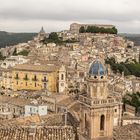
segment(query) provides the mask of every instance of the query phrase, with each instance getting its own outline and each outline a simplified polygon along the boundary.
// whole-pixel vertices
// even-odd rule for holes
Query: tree
[[[3,56],[1,52],[0,53],[0,60],[4,60],[6,57]]]
[[[17,54],[17,49],[15,47],[13,54],[11,55],[16,56]]]
[[[123,97],[123,102],[124,104],[128,104],[135,107],[137,112],[140,106],[140,94],[138,91],[137,93],[127,94]]]
[[[117,34],[117,29],[115,27],[109,28],[100,27],[94,26],[88,26],[86,30],[85,31],[85,32],[92,33],[106,33],[113,34]],[[82,28],[81,30],[83,30]]]
[[[115,74],[118,70],[120,74],[121,73],[124,72],[124,75],[134,75],[138,77],[140,77],[140,64],[138,63],[128,63],[129,61],[128,59],[126,62],[116,63],[114,58],[107,58],[105,61],[106,64],[110,64],[111,68]]]
[[[56,41],[54,40],[59,40],[59,38],[56,32],[52,32],[51,34],[50,32],[48,39],[52,40]]]
[[[79,30],[79,33],[85,33],[86,31],[84,27],[85,26],[81,26]]]
[[[88,26],[86,30],[87,33],[88,31],[88,33],[92,31],[92,27],[90,26]]]
[[[19,55],[28,56],[29,52],[30,51],[24,50],[20,52],[16,55]]]
[[[114,34],[117,34],[118,32],[116,28],[114,26],[112,29]]]

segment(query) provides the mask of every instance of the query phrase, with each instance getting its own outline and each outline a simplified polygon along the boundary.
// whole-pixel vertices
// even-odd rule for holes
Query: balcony
[[[23,80],[28,81],[30,79],[28,77],[24,77]]]
[[[38,81],[38,79],[36,78],[32,78],[32,81]]]
[[[14,79],[19,80],[19,77],[15,76],[17,77],[14,77]]]
[[[48,80],[46,79],[42,79],[42,82],[48,82]]]
[[[105,105],[117,103],[121,103],[121,99],[110,98],[108,99],[93,99],[80,95],[79,97],[79,101],[88,105],[92,106],[96,106],[100,105],[98,106],[103,105],[104,106]]]

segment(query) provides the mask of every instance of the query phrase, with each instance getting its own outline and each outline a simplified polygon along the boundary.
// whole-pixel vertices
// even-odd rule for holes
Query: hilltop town
[[[58,32],[47,33],[42,27],[39,33],[31,40],[26,43],[20,43],[16,45],[3,48],[0,49],[0,140],[6,140],[12,138],[11,140],[113,140],[136,140],[139,138],[140,126],[140,58],[140,47],[135,45],[135,43],[118,35],[116,27],[113,25],[91,24],[84,24],[72,23],[69,29]],[[127,134],[129,130],[131,133]]]

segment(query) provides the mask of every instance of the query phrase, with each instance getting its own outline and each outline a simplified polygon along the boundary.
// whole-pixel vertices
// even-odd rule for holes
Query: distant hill
[[[140,46],[140,34],[133,34],[121,33],[123,34],[119,34],[119,35],[124,37],[134,42],[136,46]]]
[[[33,39],[34,36],[38,34],[36,33],[9,33],[4,31],[0,31],[0,48],[3,47],[4,47],[12,45],[17,45],[15,44],[26,42]]]

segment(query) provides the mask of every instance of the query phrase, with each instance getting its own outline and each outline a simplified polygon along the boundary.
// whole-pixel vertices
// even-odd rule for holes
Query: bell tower
[[[59,70],[59,76],[58,87],[58,91],[59,93],[63,93],[66,87],[66,70],[64,65],[62,65]]]
[[[109,97],[108,88],[107,89],[108,82],[107,77],[107,73],[105,68],[101,61],[97,60],[96,61],[92,63],[89,69],[89,71],[86,78],[87,88],[87,93],[83,95],[80,95],[79,100],[81,106],[80,107],[80,131],[81,135],[80,136],[80,140],[111,140],[112,138],[113,129],[114,113],[114,109],[115,105],[120,103],[121,102],[119,99],[119,101],[112,97]]]

